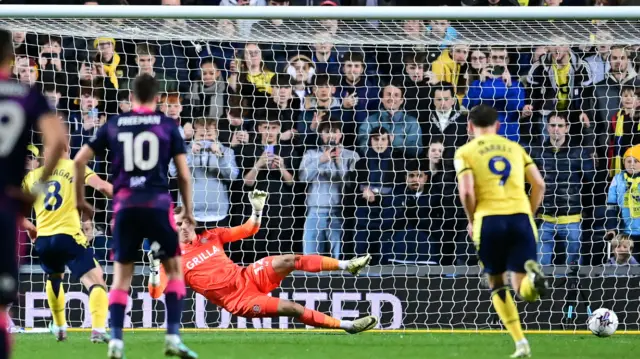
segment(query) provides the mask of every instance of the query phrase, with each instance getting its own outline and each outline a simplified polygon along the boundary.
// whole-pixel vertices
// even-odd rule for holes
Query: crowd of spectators
[[[547,182],[545,198],[536,218],[540,236],[539,249],[542,264],[634,264],[630,252],[640,239],[640,146],[640,87],[638,46],[616,45],[615,34],[593,24],[594,46],[572,47],[566,38],[548,46],[471,46],[455,42],[461,23],[410,20],[396,22],[397,33],[410,38],[427,34],[443,39],[438,46],[349,46],[332,42],[345,23],[331,20],[293,24],[280,20],[217,22],[228,33],[251,37],[251,33],[290,27],[311,35],[306,43],[273,43],[202,41],[136,41],[106,37],[90,38],[14,32],[15,60],[13,74],[18,81],[39,87],[69,126],[72,156],[110,116],[131,110],[129,84],[138,73],[152,74],[162,85],[157,108],[180,124],[193,174],[195,214],[199,230],[242,223],[250,208],[245,193],[255,188],[269,192],[262,230],[250,241],[230,244],[231,259],[247,264],[267,254],[291,252],[329,255],[337,259],[370,252],[376,264],[476,264],[474,250],[466,231],[466,219],[457,195],[453,158],[456,148],[468,141],[466,112],[478,104],[490,105],[499,111],[500,134],[527,147]],[[101,261],[108,261],[110,202],[93,192],[99,213],[83,225]],[[291,6],[298,0],[223,0],[190,2],[226,6]],[[90,166],[105,177],[109,166],[109,158],[97,158]],[[25,166],[35,168],[42,150],[30,145],[31,157]],[[488,0],[489,5],[534,5],[520,1]],[[613,259],[604,257],[607,240],[613,239]],[[340,1],[326,0],[317,5],[340,6]],[[180,5],[180,0],[162,0],[164,5]],[[546,6],[558,6],[563,1],[545,1]],[[375,35],[376,24],[368,23],[368,31]],[[368,6],[383,1],[366,1]]]

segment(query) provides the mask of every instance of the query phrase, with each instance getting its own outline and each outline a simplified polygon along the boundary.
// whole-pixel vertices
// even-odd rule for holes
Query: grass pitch
[[[366,333],[358,335],[304,331],[280,333],[268,332],[237,332],[229,330],[214,332],[191,332],[183,334],[184,341],[204,359],[287,359],[291,358],[314,359],[338,358],[343,359],[431,358],[444,359],[452,358],[493,359],[508,358],[515,347],[507,333],[484,334],[480,333]],[[615,359],[638,358],[640,354],[640,336],[619,334],[603,339],[588,335],[528,334],[528,338],[532,346],[533,358],[548,359],[600,359],[604,358]],[[14,359],[61,359],[76,358],[89,359],[106,357],[106,344],[90,344],[88,332],[72,332],[66,342],[58,343],[51,334],[20,334],[15,336],[15,346]],[[164,335],[160,332],[125,332],[127,359],[140,359],[163,358],[162,349]]]

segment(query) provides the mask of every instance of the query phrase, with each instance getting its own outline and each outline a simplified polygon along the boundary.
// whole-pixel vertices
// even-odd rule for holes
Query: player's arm
[[[22,227],[27,233],[30,239],[33,241],[37,238],[37,229],[33,223],[26,218],[23,218],[22,223]]]
[[[264,208],[267,196],[267,192],[255,190],[249,194],[249,199],[253,208],[251,217],[242,225],[230,228],[220,234],[220,238],[223,243],[231,242],[243,239],[254,235],[259,231],[261,222],[263,208]]]
[[[89,170],[85,178],[85,183],[91,187],[105,195],[106,197],[111,198],[113,197],[113,185],[110,183],[102,179],[94,172]]]
[[[93,158],[95,154],[93,150],[90,146],[85,144],[76,155],[74,158],[75,173],[74,178],[76,201],[77,206],[79,210],[91,213],[92,210],[85,197],[85,183],[87,163]]]
[[[44,164],[39,181],[41,183],[45,182],[51,175],[63,153],[67,145],[66,141],[67,137],[65,132],[65,128],[61,120],[53,113],[48,112],[40,117],[38,123],[38,130],[44,134],[44,146],[47,150],[47,155],[44,159]]]
[[[545,183],[543,178],[536,165],[532,161],[526,165],[525,170],[525,180],[531,185],[530,200],[530,204],[532,213],[534,216],[542,203],[545,191]]]
[[[458,178],[458,188],[460,199],[462,203],[468,220],[471,225],[473,223],[474,215],[476,208],[475,179],[471,168],[461,153],[456,152],[454,163]]]
[[[187,155],[183,153],[175,156],[173,158],[177,171],[177,178],[178,186],[182,202],[183,212],[183,220],[185,218],[194,224],[193,215],[193,208],[192,187],[191,174],[187,162]]]

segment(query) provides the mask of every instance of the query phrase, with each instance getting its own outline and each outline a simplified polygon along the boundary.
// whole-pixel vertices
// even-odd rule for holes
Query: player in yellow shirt
[[[469,112],[469,134],[476,138],[456,150],[454,162],[458,178],[459,193],[469,222],[468,229],[476,247],[481,264],[488,278],[492,293],[491,298],[495,309],[516,344],[516,350],[512,358],[531,357],[530,345],[524,336],[515,302],[507,285],[506,271],[512,272],[511,287],[526,301],[533,302],[546,292],[547,282],[536,260],[537,231],[532,217],[541,204],[545,190],[544,180],[531,158],[520,145],[496,134],[499,124],[496,110],[485,105],[478,105]],[[531,184],[531,197],[526,196],[525,181]]]
[[[72,276],[80,280],[90,293],[89,300],[92,322],[91,342],[108,342],[110,338],[105,329],[108,307],[108,297],[102,269],[93,256],[93,250],[89,245],[82,229],[81,219],[76,206],[75,188],[73,182],[73,177],[75,170],[73,160],[69,159],[69,145],[46,183],[46,191],[38,196],[33,205],[35,211],[37,228],[25,218],[23,225],[34,242],[34,248],[40,257],[41,267],[48,276],[46,286],[47,297],[53,320],[49,328],[59,342],[66,339],[65,299],[62,281],[66,266],[71,272]],[[88,168],[84,182],[109,197],[112,195],[112,185],[102,179]],[[24,192],[30,192],[41,176],[42,167],[30,171],[25,177],[22,185]],[[48,151],[45,147],[45,158]]]

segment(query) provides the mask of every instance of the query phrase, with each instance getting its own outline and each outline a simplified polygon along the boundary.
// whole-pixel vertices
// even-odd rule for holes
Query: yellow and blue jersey
[[[77,243],[86,246],[87,239],[83,233],[80,216],[76,208],[76,204],[75,189],[73,184],[74,168],[74,162],[69,159],[64,159],[59,161],[52,175],[46,184],[47,188],[45,193],[39,195],[33,205],[35,211],[38,235],[40,237],[64,234],[71,236],[75,239]],[[36,184],[41,177],[42,167],[29,172],[25,177],[22,186],[24,191],[31,191],[32,187]],[[87,167],[84,180],[85,184],[95,173]]]

